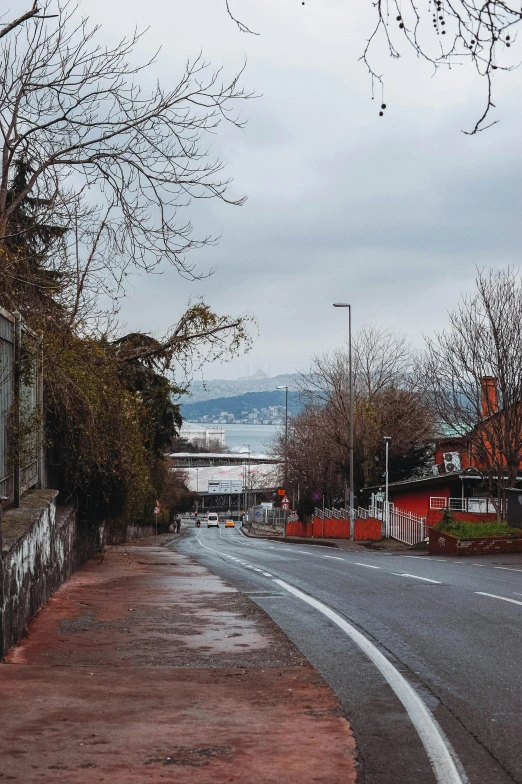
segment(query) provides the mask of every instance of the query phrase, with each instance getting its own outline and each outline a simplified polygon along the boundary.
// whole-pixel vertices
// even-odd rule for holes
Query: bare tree
[[[374,63],[374,53],[384,49],[393,59],[398,59],[406,46],[413,50],[418,58],[431,64],[435,70],[444,67],[457,71],[459,66],[470,62],[486,83],[485,107],[469,133],[474,134],[498,122],[488,120],[493,106],[493,77],[496,70],[510,71],[518,65],[516,58],[510,57],[508,51],[516,40],[517,25],[522,21],[521,4],[504,0],[408,0],[375,0],[372,4],[375,15],[375,22],[362,49],[360,59],[365,65],[372,80],[372,97],[376,86],[380,87],[380,113],[382,117],[386,108],[383,77]],[[225,0],[226,11],[242,32],[253,32],[234,15],[229,0]]]
[[[469,450],[472,464],[482,475],[494,502],[500,519],[506,488],[516,485],[522,459],[522,333],[520,327],[522,320],[522,280],[519,271],[508,269],[500,272],[480,271],[476,279],[476,293],[463,299],[458,309],[449,315],[449,328],[427,341],[425,372],[432,394],[433,405],[446,432],[461,437]]]
[[[46,19],[51,0],[44,0],[40,12],[0,41],[0,248],[22,231],[12,226],[15,214],[29,197],[40,206],[34,215],[37,225],[51,224],[72,227],[81,215],[87,215],[90,228],[78,227],[75,240],[86,265],[93,269],[102,257],[118,285],[122,285],[130,265],[149,271],[167,260],[185,277],[197,277],[193,265],[186,261],[185,252],[212,241],[212,237],[195,237],[190,221],[180,220],[179,212],[194,199],[216,198],[239,206],[245,199],[228,196],[230,180],[222,175],[223,162],[210,156],[205,142],[224,120],[241,127],[236,104],[250,96],[238,85],[241,73],[226,82],[220,70],[213,70],[200,56],[187,63],[179,82],[165,90],[160,84],[149,90],[140,87],[135,78],[150,64],[130,65],[139,32],[111,47],[99,43],[99,28],[79,17],[77,8],[67,2],[57,6],[57,19]],[[20,278],[19,258],[3,253],[1,276],[8,282]],[[27,177],[16,191],[12,187],[15,166],[23,161]],[[81,232],[90,232],[94,255],[83,248]],[[78,269],[77,280],[81,282],[83,273]]]
[[[187,309],[165,336],[159,339],[143,333],[132,333],[116,339],[112,343],[112,352],[120,362],[141,362],[166,372],[175,363],[187,378],[204,364],[218,359],[225,361],[248,350],[251,344],[251,338],[248,332],[248,327],[253,321],[252,317],[244,315],[235,318],[227,315],[217,315],[202,299],[189,304]]]
[[[413,372],[414,356],[410,347],[402,336],[376,326],[365,326],[356,335],[353,344],[355,477],[357,488],[380,482],[383,469],[383,435],[392,436],[390,468],[393,478],[404,478],[423,468],[428,456],[430,443],[435,435],[433,412]],[[301,379],[302,394],[307,404],[303,413],[292,420],[288,464],[290,483],[309,490],[318,489],[327,495],[330,502],[341,500],[346,490],[349,461],[349,383],[347,351],[343,348],[313,358],[311,368]],[[282,434],[276,441],[275,452],[280,457],[284,457],[284,439]],[[315,488],[308,483],[313,481]]]

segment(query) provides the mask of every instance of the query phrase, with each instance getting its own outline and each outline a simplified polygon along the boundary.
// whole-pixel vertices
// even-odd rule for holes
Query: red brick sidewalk
[[[10,652],[5,664],[0,665],[0,781],[132,784],[142,782],[273,784],[348,784],[355,781],[355,743],[332,691],[259,607],[189,558],[143,539],[137,543],[110,548],[102,560],[91,560],[60,589],[33,622],[27,638]]]

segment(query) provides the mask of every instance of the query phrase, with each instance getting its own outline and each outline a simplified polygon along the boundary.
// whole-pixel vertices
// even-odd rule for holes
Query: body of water
[[[250,445],[251,453],[265,453],[268,449],[270,440],[280,428],[280,426],[272,425],[225,424],[219,426],[225,429],[225,442],[227,447],[232,451],[246,445]]]

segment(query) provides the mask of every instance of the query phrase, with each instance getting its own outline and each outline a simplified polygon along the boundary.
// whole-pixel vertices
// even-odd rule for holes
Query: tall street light
[[[389,444],[392,439],[388,436],[384,436],[383,439],[385,443],[385,536],[389,538],[390,536],[389,513],[389,471],[388,467],[389,457]]]
[[[285,389],[285,437],[284,460],[284,487],[285,493],[287,492],[288,474],[288,385],[277,386],[276,388],[280,390]],[[287,517],[285,513],[284,518],[284,533],[285,539],[287,530],[286,521]]]
[[[332,305],[338,308],[348,308],[348,332],[349,354],[349,439],[350,461],[350,477],[349,481],[350,487],[350,541],[354,541],[354,448],[353,443],[354,439],[353,418],[353,391],[352,368],[352,349],[351,326],[351,306],[349,303],[339,302]]]
[[[244,490],[245,512],[247,509],[249,499],[248,486],[248,481],[250,464],[251,444],[244,444],[242,446],[248,446],[248,467],[246,464],[244,467],[244,475],[245,479],[244,486]]]
[[[284,460],[284,488],[286,493],[287,488],[288,478],[288,412],[288,385],[283,385],[281,386],[277,386],[276,389],[281,390],[285,389],[285,437]]]

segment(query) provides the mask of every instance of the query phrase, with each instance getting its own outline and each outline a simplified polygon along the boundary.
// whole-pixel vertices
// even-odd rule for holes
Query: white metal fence
[[[411,545],[416,544],[422,541],[426,538],[426,518],[421,517],[410,512],[402,511],[394,508],[390,510],[389,523],[389,536],[400,541]]]
[[[387,508],[385,502],[377,499],[373,494],[368,512],[369,515],[383,521],[385,529],[385,536],[411,545],[416,544],[424,540],[426,536],[426,517],[421,516],[414,513],[396,508],[392,502],[388,503]]]

